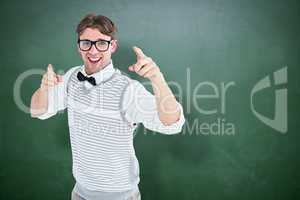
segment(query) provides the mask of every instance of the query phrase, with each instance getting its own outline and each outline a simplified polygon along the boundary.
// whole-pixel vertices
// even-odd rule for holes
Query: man
[[[72,151],[73,165],[72,170],[76,183],[72,192],[72,200],[82,199],[91,200],[105,199],[109,200],[134,199],[142,199],[138,187],[139,179],[139,165],[135,153],[133,143],[133,133],[138,123],[142,123],[148,129],[167,134],[172,134],[180,132],[185,120],[183,114],[182,106],[177,102],[158,67],[152,59],[144,54],[140,48],[132,47],[138,59],[136,63],[128,67],[128,70],[149,79],[152,85],[154,95],[147,91],[142,84],[126,76],[113,66],[111,55],[117,50],[116,26],[110,19],[104,16],[90,14],[83,18],[77,27],[78,41],[78,51],[82,58],[84,65],[71,68],[62,76],[56,74],[49,63],[47,71],[43,76],[40,88],[33,94],[31,102],[31,115],[40,119],[46,119],[54,115],[61,110],[68,108],[68,121]]]

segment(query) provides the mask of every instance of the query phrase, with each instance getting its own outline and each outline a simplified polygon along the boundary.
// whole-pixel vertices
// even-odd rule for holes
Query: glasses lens
[[[109,46],[109,42],[104,40],[100,40],[96,42],[96,46],[99,51],[106,51],[107,50]]]
[[[81,50],[89,50],[91,46],[91,41],[87,40],[82,40],[79,42],[79,46]]]

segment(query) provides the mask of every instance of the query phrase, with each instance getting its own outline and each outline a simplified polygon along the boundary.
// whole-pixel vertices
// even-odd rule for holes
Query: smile
[[[101,58],[96,58],[88,57],[88,60],[92,63],[96,63],[98,62],[103,58],[99,57]]]

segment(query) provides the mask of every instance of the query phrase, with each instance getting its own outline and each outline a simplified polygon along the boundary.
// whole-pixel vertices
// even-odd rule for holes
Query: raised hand
[[[133,51],[134,51],[137,57],[137,59],[136,63],[128,67],[129,71],[131,71],[135,72],[139,75],[149,79],[152,80],[157,77],[161,75],[160,69],[159,68],[156,64],[151,58],[146,56],[141,49],[137,47],[133,47]]]
[[[62,82],[62,76],[60,75],[58,75],[54,72],[53,67],[50,63],[47,68],[47,72],[44,74],[42,79],[40,88],[43,90],[46,90],[57,85],[61,82]]]

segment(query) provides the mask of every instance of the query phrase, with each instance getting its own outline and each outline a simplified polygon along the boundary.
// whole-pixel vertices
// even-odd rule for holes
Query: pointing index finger
[[[146,56],[141,49],[135,46],[134,45],[133,50],[137,56],[137,58],[138,60],[146,57]]]
[[[50,72],[54,72],[52,64],[49,64],[47,68],[47,71]]]

